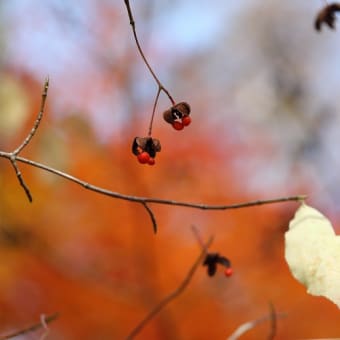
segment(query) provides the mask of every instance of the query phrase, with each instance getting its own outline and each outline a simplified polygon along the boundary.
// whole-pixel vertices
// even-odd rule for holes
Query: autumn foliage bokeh
[[[214,235],[214,241],[210,249],[230,258],[235,274],[227,279],[221,267],[215,277],[209,278],[203,266],[199,268],[187,289],[143,329],[137,339],[226,339],[241,323],[268,315],[268,303],[272,303],[278,313],[286,313],[286,317],[278,319],[277,339],[339,336],[339,310],[324,298],[310,297],[301,285],[293,279],[284,260],[284,234],[298,204],[287,203],[224,211],[202,211],[189,208],[151,204],[158,223],[158,233],[154,235],[149,216],[140,204],[105,197],[38,169],[21,164],[21,170],[33,196],[33,204],[28,202],[8,161],[2,159],[0,163],[1,202],[0,207],[0,334],[6,334],[39,321],[40,314],[60,313],[58,319],[50,324],[48,339],[122,339],[165,296],[179,285],[201,251],[190,226],[195,225],[204,239]],[[176,131],[163,121],[161,113],[171,104],[162,96],[155,118],[153,136],[161,140],[162,150],[157,156],[155,166],[141,166],[131,152],[133,137],[146,135],[156,87],[138,56],[122,1],[114,4],[105,3],[93,5],[97,12],[90,18],[93,24],[73,23],[64,11],[54,12],[60,25],[76,25],[82,35],[88,34],[94,42],[79,45],[73,59],[89,58],[96,68],[85,69],[79,80],[71,67],[67,71],[45,68],[51,79],[46,112],[37,134],[22,155],[56,168],[95,185],[126,194],[210,204],[225,204],[300,194],[312,194],[318,187],[305,161],[299,161],[300,154],[289,146],[289,138],[277,142],[270,129],[277,129],[269,116],[266,123],[242,118],[241,106],[235,104],[231,95],[240,96],[236,88],[214,90],[215,82],[209,92],[200,77],[211,77],[209,73],[199,73],[199,65],[205,65],[209,51],[176,65],[167,55],[176,53],[176,49],[167,49],[158,41],[149,40],[146,51],[176,99],[188,101],[192,108],[192,124],[183,131]],[[36,117],[44,77],[18,60],[2,60],[0,97],[1,101],[0,144],[2,150],[13,150],[28,133]],[[302,93],[287,91],[279,103],[286,134],[296,141],[284,115],[301,110]],[[143,2],[135,8],[142,39],[147,37],[148,6]],[[244,339],[264,339],[269,332],[269,323],[262,323],[245,335]],[[285,155],[287,168],[281,178],[275,158],[278,153]],[[335,226],[340,217],[332,205],[330,210]],[[106,54],[99,40],[106,43],[110,52]],[[297,115],[294,124],[304,121],[304,117]],[[312,195],[311,201],[325,203]],[[160,17],[167,15],[158,8]],[[226,65],[227,61],[220,59],[220,65]],[[6,119],[8,115],[14,117],[12,122]],[[55,7],[52,1],[45,6]],[[38,333],[24,337],[33,338]],[[273,173],[280,177],[273,180]]]

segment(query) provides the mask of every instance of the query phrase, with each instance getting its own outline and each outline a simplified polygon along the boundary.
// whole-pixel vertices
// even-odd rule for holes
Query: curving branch
[[[44,316],[41,317],[41,322],[32,325],[22,329],[9,334],[0,336],[0,340],[5,340],[10,339],[27,334],[28,333],[35,331],[41,328],[43,328],[48,329],[47,324],[57,319],[59,315],[58,313],[55,313],[51,315],[46,317]]]
[[[146,316],[130,333],[126,338],[126,340],[130,340],[134,338],[138,334],[139,334],[144,327],[165,307],[172,301],[180,295],[186,288],[189,284],[198,267],[201,263],[207,251],[213,240],[211,236],[208,241],[205,243],[203,248],[200,254],[188,272],[184,279],[179,286],[156,305]]]
[[[33,199],[29,189],[23,178],[22,174],[17,164],[16,160],[18,155],[29,143],[31,141],[37,130],[43,117],[49,84],[49,78],[47,77],[44,84],[39,112],[32,128],[28,135],[23,141],[13,152],[9,153],[9,159],[14,169],[20,184],[23,188],[26,195],[30,203]]]
[[[271,322],[270,323],[270,332],[266,338],[266,339],[271,340],[275,339],[276,333],[276,329],[277,319],[286,317],[288,315],[285,313],[278,313],[276,312],[272,303],[270,303],[269,306],[269,313],[266,315],[260,318],[246,322],[240,325],[227,339],[228,340],[236,340],[243,336],[246,332],[250,331],[258,325],[267,321]]]
[[[149,71],[156,83],[158,87],[157,93],[155,99],[151,116],[149,125],[148,136],[151,136],[154,116],[158,101],[160,93],[163,91],[167,96],[172,104],[173,105],[175,105],[175,102],[169,91],[167,89],[161,82],[152,68],[144,53],[139,41],[137,34],[135,22],[131,8],[129,0],[124,0],[126,7],[129,19],[129,22],[131,26],[134,38],[138,51]]]
[[[23,142],[11,153],[15,156],[19,154],[29,143],[35,134],[39,126],[42,119],[44,113],[47,96],[49,85],[49,79],[48,76],[45,80],[43,88],[41,101],[39,113],[38,114],[34,124],[30,132]]]
[[[148,213],[151,219],[151,220],[153,227],[154,233],[157,233],[157,222],[154,214],[152,210],[148,205],[146,202],[142,202],[142,204]]]
[[[139,40],[137,35],[135,21],[132,12],[129,0],[124,0],[127,9],[130,25],[131,25],[135,41],[137,48],[144,62],[148,69],[158,86],[158,92],[159,92],[163,91],[168,97],[172,104],[175,105],[175,101],[174,100],[167,89],[165,88],[155,73],[149,63],[145,55],[139,42]],[[157,96],[158,97],[159,93]]]
[[[23,163],[44,170],[81,186],[86,189],[97,193],[103,195],[122,200],[143,204],[146,209],[152,218],[154,228],[155,230],[155,219],[153,214],[150,214],[150,207],[144,205],[150,203],[155,204],[176,206],[204,210],[227,210],[244,208],[262,205],[286,202],[293,201],[300,202],[304,201],[307,197],[306,195],[300,195],[292,196],[261,200],[257,200],[240,203],[213,205],[201,203],[196,203],[181,201],[166,199],[154,198],[130,195],[124,194],[106,189],[89,183],[71,175],[38,162],[24,158],[20,156],[15,156],[15,161]],[[8,159],[13,163],[13,153],[11,153],[0,151],[0,157]]]
[[[15,160],[46,171],[80,185],[84,188],[97,193],[118,199],[145,204],[146,203],[179,206],[190,208],[205,210],[226,210],[243,208],[262,205],[292,201],[301,202],[307,198],[307,195],[299,195],[269,199],[249,201],[247,202],[231,204],[224,204],[216,205],[200,203],[194,203],[174,200],[166,199],[144,197],[124,194],[109,190],[89,183],[71,175],[43,164],[23,157],[17,156]],[[11,153],[0,151],[0,157],[10,159],[14,156]]]

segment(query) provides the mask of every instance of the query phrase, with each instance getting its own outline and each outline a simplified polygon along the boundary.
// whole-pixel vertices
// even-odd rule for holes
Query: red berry
[[[229,268],[226,268],[224,272],[225,276],[229,277],[230,276],[233,274],[233,270],[230,266]]]
[[[172,123],[173,128],[176,130],[182,130],[184,127],[185,126],[181,123],[183,122],[175,121]]]
[[[182,124],[183,126],[187,126],[191,124],[191,118],[188,116],[183,116],[182,120]]]
[[[150,165],[154,165],[155,163],[155,159],[150,157],[150,158],[147,163]]]
[[[138,161],[142,164],[148,163],[150,159],[150,155],[147,152],[143,151],[145,152],[141,152],[137,157]]]

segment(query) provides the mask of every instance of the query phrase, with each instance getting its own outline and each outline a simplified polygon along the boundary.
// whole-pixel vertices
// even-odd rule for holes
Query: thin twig
[[[200,265],[204,257],[208,247],[212,244],[213,239],[211,236],[208,241],[204,246],[199,256],[194,263],[188,272],[185,278],[179,286],[172,292],[167,296],[147,314],[147,315],[131,332],[126,339],[129,340],[134,338],[160,311],[168,304],[177,297],[183,292],[190,282],[199,265]]]
[[[16,162],[16,157],[13,155],[10,159],[12,165],[15,171],[17,177],[21,186],[22,186],[27,197],[29,201],[30,202],[34,201],[33,200],[32,196],[28,187],[23,179],[21,172]]]
[[[270,311],[270,314],[255,320],[249,321],[245,323],[240,325],[227,339],[228,340],[236,340],[240,338],[243,335],[250,330],[254,328],[259,324],[269,320],[273,320],[272,311]],[[275,313],[275,320],[278,318],[283,318],[287,316],[286,313]],[[275,333],[273,334],[271,328],[271,335],[275,335]],[[276,329],[275,327],[275,331],[276,333]],[[272,323],[271,326],[272,328]]]
[[[147,204],[148,203],[142,202],[142,204],[145,208],[147,212],[148,212],[151,219],[152,225],[153,225],[153,229],[155,234],[157,233],[157,222],[154,214],[152,210]]]
[[[195,237],[197,241],[202,249],[204,248],[204,243],[200,234],[196,226],[194,225],[191,226],[191,227]]]
[[[268,340],[272,340],[275,338],[277,331],[277,316],[274,305],[270,301],[269,305],[269,309],[270,325],[270,331],[267,338]]]
[[[40,322],[12,333],[6,335],[0,336],[0,340],[5,340],[9,339],[26,334],[27,333],[35,331],[41,328],[45,328],[46,324],[51,322],[58,318],[59,314],[57,313],[55,313],[49,316],[45,317],[44,318],[44,322],[40,321]]]
[[[144,62],[152,76],[156,82],[159,88],[158,91],[162,91],[166,94],[173,105],[175,105],[175,101],[174,100],[167,89],[166,89],[160,81],[151,67],[142,49],[137,35],[135,23],[132,12],[129,0],[124,0],[127,10],[130,23],[133,33],[137,48]]]
[[[39,126],[44,113],[45,105],[49,84],[49,78],[47,77],[45,81],[42,93],[41,103],[40,105],[40,109],[34,124],[30,132],[23,142],[21,143],[17,149],[13,151],[13,155],[15,156],[19,154],[29,143],[35,134]]]

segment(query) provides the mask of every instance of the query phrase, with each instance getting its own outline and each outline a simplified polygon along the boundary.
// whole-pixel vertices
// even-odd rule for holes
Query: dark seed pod
[[[144,151],[145,147],[145,138],[139,137],[135,137],[132,144],[132,152],[134,155],[138,155],[139,154],[143,151]]]
[[[181,103],[176,104],[169,109],[163,112],[163,116],[164,120],[170,124],[171,124],[175,121],[180,119],[185,116],[188,116],[190,113],[191,109],[188,103],[184,102],[179,102]]]
[[[159,140],[151,137],[135,137],[132,144],[132,152],[133,154],[138,156],[141,152],[146,152],[153,158],[155,157],[157,152],[161,151],[161,145]]]
[[[207,253],[206,257],[203,263],[204,266],[207,266],[207,272],[209,276],[213,276],[216,272],[217,266],[217,264],[221,264],[223,266],[227,268],[230,268],[231,266],[230,260],[223,256],[221,256],[217,253]]]
[[[334,3],[326,6],[318,13],[316,18],[315,21],[314,26],[317,31],[321,31],[322,25],[323,24],[327,24],[331,29],[335,29],[336,12],[340,12],[340,4],[338,3]]]
[[[161,148],[159,140],[151,138],[152,137],[147,137],[146,143],[144,152],[145,151],[149,153],[150,157],[154,158],[157,155],[155,154],[161,150]]]

